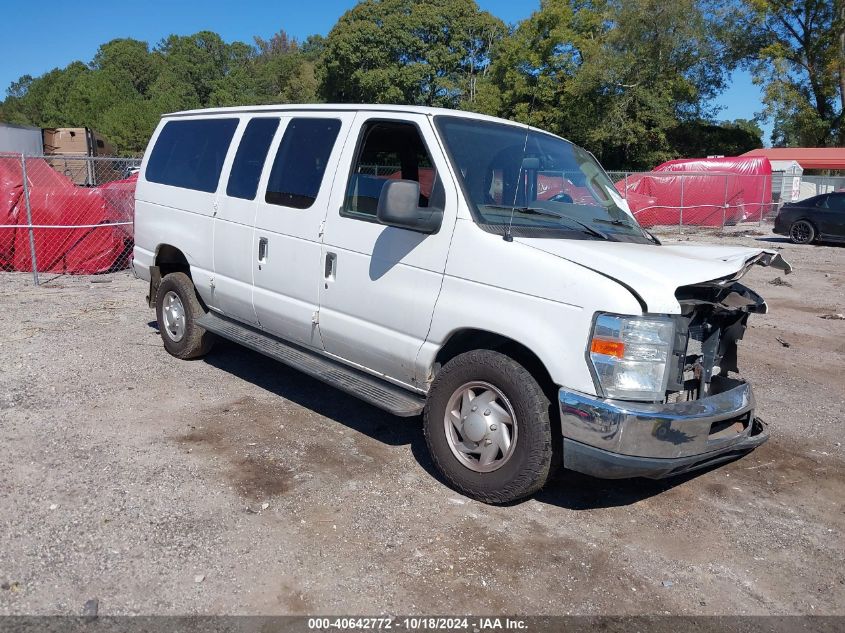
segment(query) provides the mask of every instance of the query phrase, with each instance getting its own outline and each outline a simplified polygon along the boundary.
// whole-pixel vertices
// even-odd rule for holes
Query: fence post
[[[683,214],[685,202],[685,175],[681,174],[681,192],[680,203],[679,226],[679,234],[682,234],[683,218]]]
[[[762,226],[763,221],[764,209],[768,206],[770,206],[770,202],[767,204],[765,200],[766,198],[765,180],[767,177],[766,175],[759,176],[764,179],[762,188],[760,212],[758,226]],[[769,196],[771,199],[771,183],[770,186],[770,192]],[[767,176],[769,177],[771,180],[771,176]]]
[[[724,195],[723,204],[723,208],[722,221],[721,226],[722,232],[724,232],[726,223],[726,211],[728,203],[728,181],[729,177],[726,173],[725,178]]]
[[[33,226],[31,208],[29,188],[26,165],[26,157],[22,152],[21,157],[22,180],[27,219],[31,258],[31,262],[34,285],[39,286],[39,279]]]

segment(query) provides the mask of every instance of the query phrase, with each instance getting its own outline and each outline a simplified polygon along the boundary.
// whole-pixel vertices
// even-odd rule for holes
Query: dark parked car
[[[820,195],[797,202],[784,204],[776,217],[773,232],[788,236],[793,243],[800,244],[809,244],[816,240],[845,242],[845,192],[835,192]]]

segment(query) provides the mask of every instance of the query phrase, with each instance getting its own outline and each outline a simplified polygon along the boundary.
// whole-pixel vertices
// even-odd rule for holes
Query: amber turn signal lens
[[[610,340],[594,338],[591,343],[591,352],[593,353],[620,358],[624,357],[625,345],[622,341],[614,340]]]

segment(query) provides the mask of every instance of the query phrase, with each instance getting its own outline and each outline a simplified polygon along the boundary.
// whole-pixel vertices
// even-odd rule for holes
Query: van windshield
[[[486,229],[501,233],[510,225],[514,235],[538,237],[559,237],[564,232],[590,239],[610,239],[626,241],[652,241],[629,212],[627,206],[602,168],[589,152],[569,142],[552,135],[512,125],[447,116],[436,116],[435,121],[459,177],[476,222]]]

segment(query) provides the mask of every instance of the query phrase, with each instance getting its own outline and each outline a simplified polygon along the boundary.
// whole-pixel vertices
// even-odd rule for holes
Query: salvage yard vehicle
[[[511,502],[540,490],[557,465],[599,477],[665,477],[735,459],[766,441],[766,426],[754,416],[753,389],[738,375],[737,348],[750,314],[768,310],[762,298],[738,281],[753,264],[790,269],[776,252],[738,247],[663,245],[639,225],[592,154],[560,137],[524,125],[466,112],[407,106],[288,105],[209,109],[165,115],[152,136],[137,183],[133,270],[149,284],[148,304],[155,309],[165,349],[179,359],[197,358],[208,352],[216,335],[229,339],[293,367],[398,416],[423,415],[424,435],[434,463],[448,483],[464,494],[489,503]]]
[[[800,244],[809,244],[815,241],[845,242],[845,192],[833,192],[816,196],[797,202],[784,204],[775,218],[773,232],[779,234],[788,236],[793,243]]]

